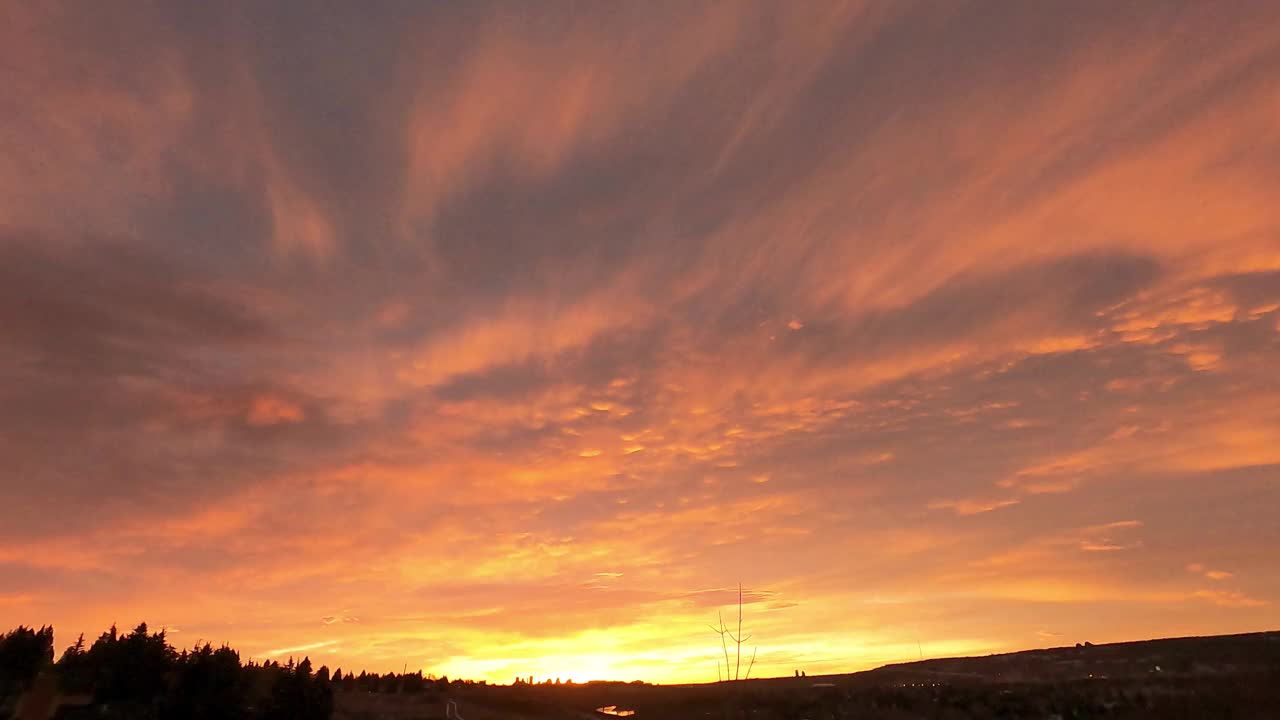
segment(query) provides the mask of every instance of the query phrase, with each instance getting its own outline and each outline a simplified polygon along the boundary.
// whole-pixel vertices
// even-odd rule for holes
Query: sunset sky
[[[746,587],[745,622],[759,650],[754,676],[850,671],[901,660],[1091,642],[1280,629],[1280,5],[1269,2],[467,2],[0,2],[0,628],[53,622],[58,649],[116,623],[166,626],[175,646],[227,642],[254,659],[301,657],[346,670],[413,670],[507,683],[518,676],[714,681],[720,641],[707,627]]]

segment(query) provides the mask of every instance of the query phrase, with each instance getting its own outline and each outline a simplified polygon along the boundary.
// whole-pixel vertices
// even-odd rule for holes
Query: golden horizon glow
[[[517,677],[701,682],[714,680],[721,647],[706,626],[746,588],[745,620],[760,650],[752,676],[849,671],[928,656],[1280,628],[1280,523],[1280,140],[1280,7],[1144,5],[1141,10],[1067,5],[752,2],[617,6],[318,8],[39,4],[0,1],[0,74],[10,100],[0,110],[0,526],[0,626],[55,624],[57,649],[116,624],[168,627],[175,645],[225,641],[255,659],[301,655],[342,670],[413,671],[507,683]]]

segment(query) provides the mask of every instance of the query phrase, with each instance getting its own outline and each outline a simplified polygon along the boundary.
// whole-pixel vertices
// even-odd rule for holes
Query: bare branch
[[[742,673],[741,663],[743,644],[752,638],[753,634],[743,635],[743,608],[745,596],[744,589],[741,582],[738,582],[738,616],[736,632],[725,625],[723,617],[723,611],[718,611],[717,616],[719,627],[708,625],[709,629],[721,636],[722,650],[725,662],[723,675],[721,674],[719,662],[717,660],[717,673],[718,681],[731,681],[745,680],[749,677],[754,665],[758,648],[753,648],[745,677]],[[735,645],[735,656],[732,675],[729,671],[730,661],[727,645],[731,640]]]

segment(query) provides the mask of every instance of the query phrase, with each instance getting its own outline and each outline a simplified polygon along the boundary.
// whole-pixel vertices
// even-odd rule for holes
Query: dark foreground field
[[[446,717],[446,702],[453,700],[457,716],[467,720],[546,718],[608,718],[595,709],[608,706],[634,711],[634,720],[705,720],[717,718],[788,719],[883,718],[887,720],[971,718],[1158,718],[1162,720],[1229,718],[1236,720],[1280,718],[1280,631],[1242,635],[1171,639],[1030,651],[983,657],[932,660],[887,666],[867,672],[822,677],[765,679],[736,683],[676,686],[614,683],[504,686],[456,685],[446,692],[408,695],[340,692],[335,695],[335,720],[404,720]]]

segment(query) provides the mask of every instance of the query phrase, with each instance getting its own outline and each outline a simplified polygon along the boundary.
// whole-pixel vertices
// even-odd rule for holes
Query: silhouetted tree
[[[26,691],[41,671],[51,665],[53,660],[53,627],[43,626],[38,630],[24,626],[20,626],[14,630],[0,636],[0,706]]]
[[[146,623],[141,623],[127,636],[118,635],[115,627],[98,639],[88,651],[88,660],[94,679],[94,701],[108,709],[107,715],[114,717],[142,718],[155,717],[158,713],[159,705],[165,694],[166,676],[175,666],[177,656],[166,641],[164,632],[149,634]]]
[[[87,648],[83,634],[65,650],[57,664],[53,665],[52,628],[33,629],[22,627],[0,636],[0,717],[7,717],[19,695],[29,687],[41,671],[51,667],[63,694],[90,694],[94,701],[77,716],[116,720],[327,720],[332,712],[331,682],[327,667],[313,674],[309,658],[282,667],[275,661],[242,664],[237,652],[226,646],[215,649],[208,643],[177,653],[167,642],[165,632],[151,633],[144,622],[123,636],[114,625]]]
[[[194,720],[232,720],[245,716],[247,679],[241,667],[238,653],[225,645],[215,650],[207,643],[179,657],[161,716],[175,720],[190,718]]]
[[[67,648],[57,663],[59,688],[64,693],[72,694],[91,693],[93,689],[94,678],[83,633],[81,633],[75,643]]]
[[[270,698],[261,716],[263,720],[326,720],[332,714],[332,694],[328,683],[321,683],[312,675],[310,660],[305,658],[294,667],[291,659],[289,664],[279,670],[272,688]]]

